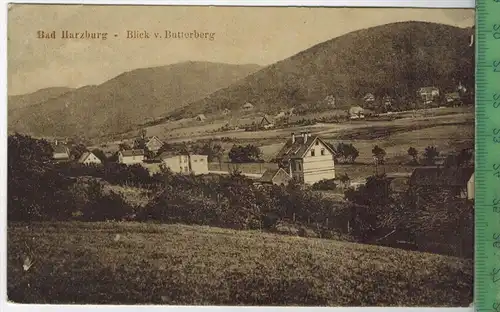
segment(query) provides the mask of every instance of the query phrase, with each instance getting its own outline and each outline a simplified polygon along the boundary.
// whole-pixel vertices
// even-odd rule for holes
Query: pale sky
[[[8,17],[8,94],[18,94],[32,92],[42,88],[58,86],[77,87],[92,84],[100,84],[122,73],[133,69],[171,64],[186,61],[207,61],[237,64],[252,64],[268,65],[291,56],[307,48],[351,31],[394,22],[411,20],[435,22],[468,28],[474,24],[474,11],[470,9],[389,9],[297,8],[199,7],[144,6],[50,5],[31,5],[21,4],[10,7]],[[126,30],[145,30],[151,33],[159,32],[164,36],[165,30],[215,32],[215,40],[163,39],[125,39]],[[99,32],[109,32],[107,40],[60,40],[61,30]],[[57,39],[37,39],[37,30],[56,31]]]

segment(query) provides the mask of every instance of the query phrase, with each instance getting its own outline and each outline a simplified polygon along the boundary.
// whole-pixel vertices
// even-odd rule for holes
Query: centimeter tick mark
[[[500,312],[500,285],[499,276],[500,270],[500,133],[496,129],[500,129],[500,69],[500,0],[476,0],[476,32],[475,37],[476,55],[476,159],[475,182],[476,186],[475,207],[475,241],[476,245],[475,260],[475,306],[477,311],[485,311]]]

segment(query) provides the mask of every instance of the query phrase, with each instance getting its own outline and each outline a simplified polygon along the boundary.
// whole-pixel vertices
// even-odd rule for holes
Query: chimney
[[[309,134],[308,131],[305,131],[304,134],[304,142],[307,142]]]
[[[292,144],[295,143],[295,135],[292,131],[291,138],[292,136]]]

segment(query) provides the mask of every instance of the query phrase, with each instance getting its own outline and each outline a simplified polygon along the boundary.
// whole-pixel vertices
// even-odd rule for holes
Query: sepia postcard
[[[431,307],[468,307],[473,301],[475,14],[472,9],[155,6],[13,4],[8,9],[8,100],[7,293],[9,302],[25,304],[204,305],[226,306]]]

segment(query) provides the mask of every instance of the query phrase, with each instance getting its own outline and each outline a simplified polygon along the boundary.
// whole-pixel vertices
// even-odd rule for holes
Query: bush
[[[320,181],[313,184],[312,187],[313,190],[335,190],[336,188],[336,186],[335,179],[324,179]]]

